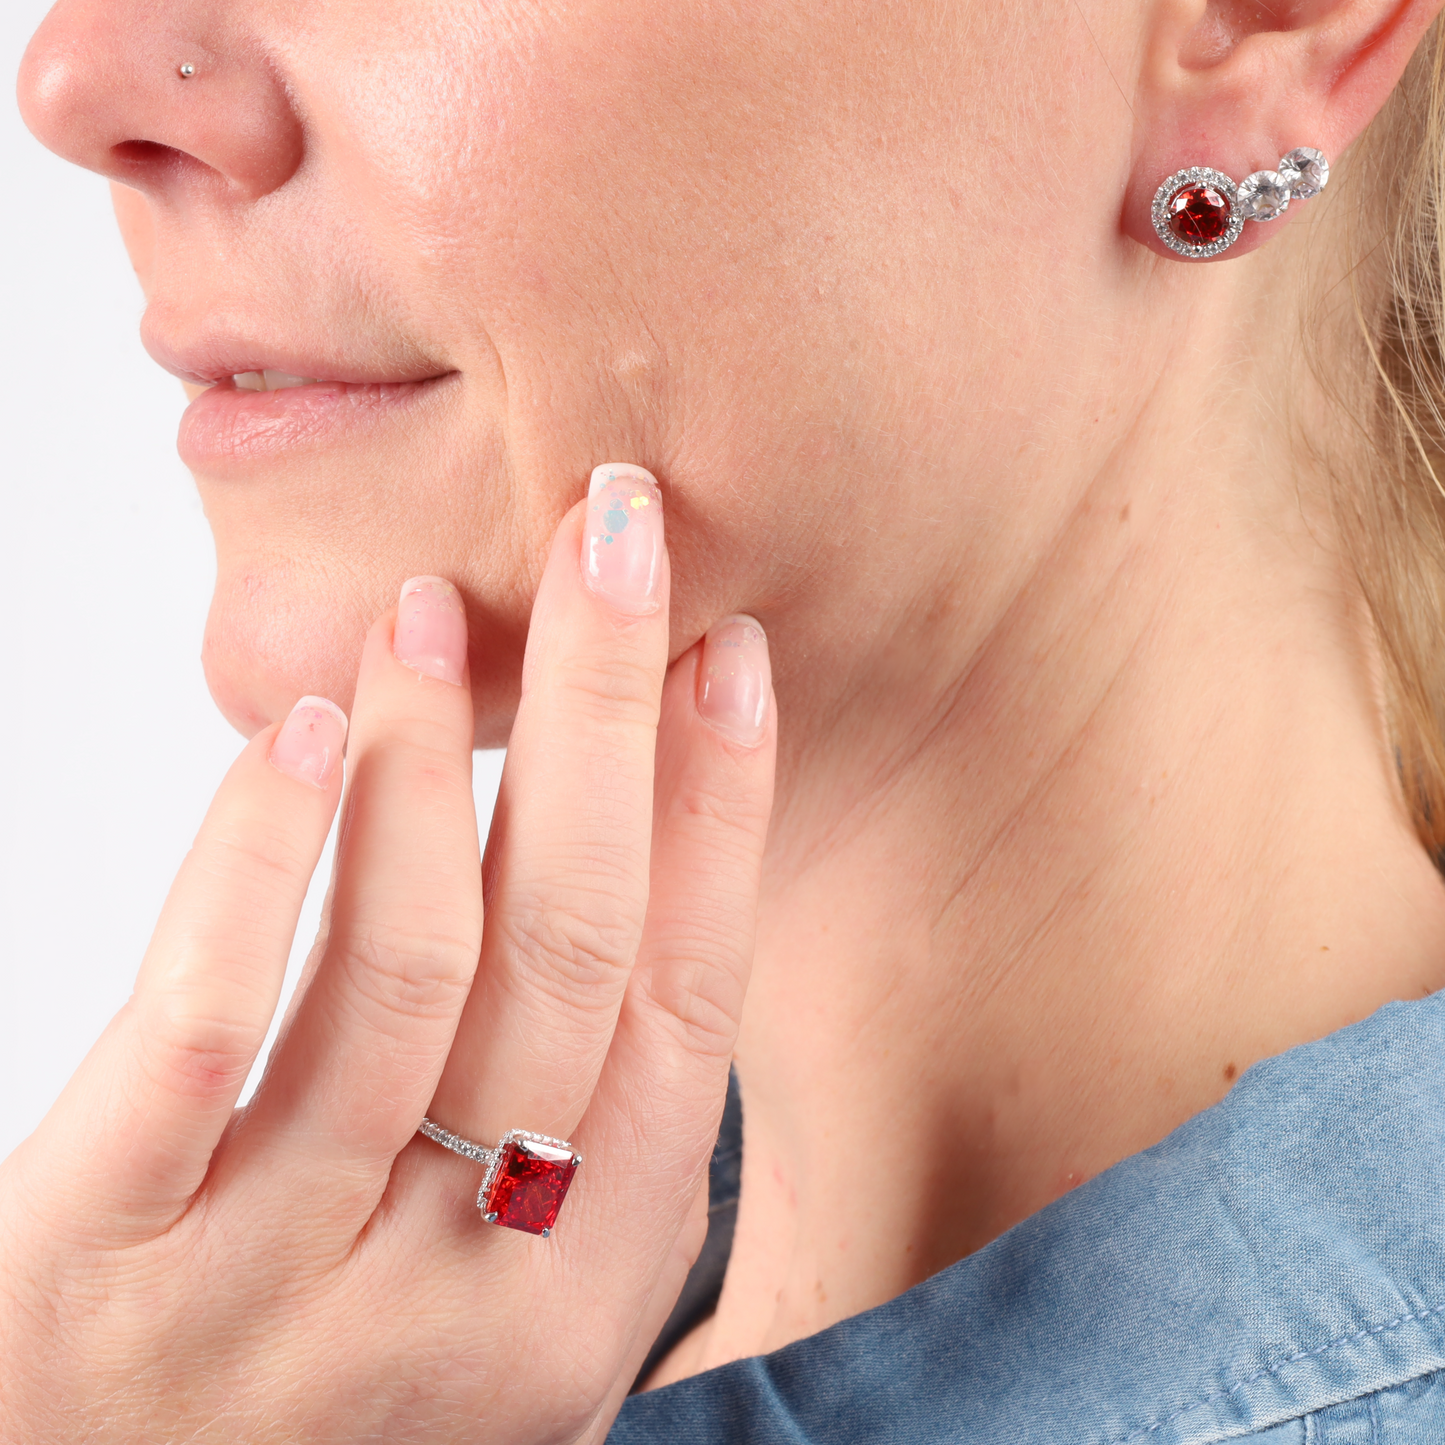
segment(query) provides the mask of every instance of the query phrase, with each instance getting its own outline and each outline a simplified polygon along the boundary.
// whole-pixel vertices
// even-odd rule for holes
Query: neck
[[[1410,828],[1385,740],[1362,612],[1319,519],[1305,520],[1295,486],[1261,487],[1259,454],[1195,447],[1198,408],[1183,405],[1195,379],[1180,378],[1172,396],[1159,386],[1104,466],[1081,478],[1008,582],[932,588],[926,622],[901,614],[859,634],[857,675],[800,727],[780,689],[784,715],[809,746],[784,758],[753,979],[737,1054],[745,1114],[744,1182],[733,1255],[718,1313],[665,1363],[656,1383],[780,1345],[893,1297],[1218,1100],[1252,1062],[1445,984],[1445,890]],[[1270,459],[1275,476],[1292,476],[1284,455]]]

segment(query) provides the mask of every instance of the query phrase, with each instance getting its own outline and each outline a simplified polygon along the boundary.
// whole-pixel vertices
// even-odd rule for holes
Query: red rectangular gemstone
[[[576,1171],[578,1160],[573,1152],[524,1138],[515,1138],[502,1142],[498,1165],[490,1186],[483,1212],[495,1216],[494,1223],[538,1235],[550,1231]]]

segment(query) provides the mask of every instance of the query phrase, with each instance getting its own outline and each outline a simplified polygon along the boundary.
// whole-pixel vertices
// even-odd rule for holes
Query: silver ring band
[[[419,1128],[420,1133],[458,1154],[478,1162],[486,1164],[490,1163],[496,1152],[495,1150],[468,1140],[452,1133],[425,1116]]]

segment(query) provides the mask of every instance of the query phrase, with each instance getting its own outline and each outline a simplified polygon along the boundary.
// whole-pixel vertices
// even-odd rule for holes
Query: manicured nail
[[[295,704],[274,741],[269,756],[270,763],[286,776],[321,789],[325,788],[342,759],[348,724],[346,716],[334,703],[320,696],[305,696]]]
[[[464,606],[458,590],[449,582],[437,577],[422,576],[408,580],[402,587],[394,633],[394,654],[398,661],[420,673],[458,685],[462,682],[467,653],[467,632]]]
[[[654,611],[658,607],[657,590],[663,553],[663,525],[661,495],[655,480],[645,469],[629,464],[605,464],[594,469],[591,477],[584,532],[582,565],[589,587],[622,611],[640,615]]]
[[[706,636],[699,674],[697,704],[700,715],[723,735],[744,746],[756,746],[765,735],[771,686],[770,662],[766,634],[752,617],[737,615],[715,624]]]

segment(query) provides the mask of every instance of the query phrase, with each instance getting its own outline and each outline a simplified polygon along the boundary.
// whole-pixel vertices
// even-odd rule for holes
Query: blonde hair
[[[1351,408],[1363,423],[1365,444],[1358,460],[1336,480],[1335,514],[1374,624],[1382,662],[1391,739],[1418,835],[1438,859],[1445,850],[1445,273],[1445,21],[1435,22],[1395,92],[1350,155],[1346,169],[1351,289],[1367,384],[1363,405]]]

